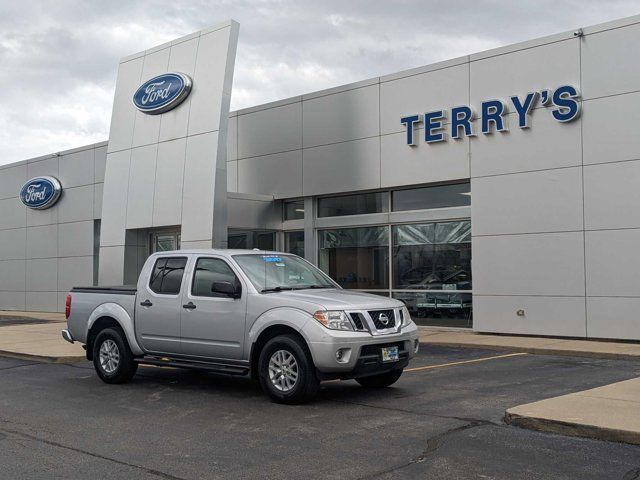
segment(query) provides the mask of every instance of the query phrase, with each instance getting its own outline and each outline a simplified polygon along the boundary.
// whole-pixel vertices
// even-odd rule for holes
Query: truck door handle
[[[190,302],[188,303],[183,305],[184,310],[185,309],[192,310],[196,309],[196,305],[192,302]]]
[[[146,307],[150,307],[154,304],[148,300],[144,300],[146,301],[140,303],[141,306]]]

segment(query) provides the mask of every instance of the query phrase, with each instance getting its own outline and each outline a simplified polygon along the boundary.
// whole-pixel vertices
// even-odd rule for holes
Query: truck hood
[[[284,303],[289,302],[293,304],[305,304],[309,307],[305,308],[311,313],[319,309],[334,310],[365,310],[398,308],[403,306],[404,304],[398,300],[392,298],[371,294],[338,289],[309,289],[311,290],[287,291],[270,293],[265,295],[273,296],[273,300],[278,299]]]

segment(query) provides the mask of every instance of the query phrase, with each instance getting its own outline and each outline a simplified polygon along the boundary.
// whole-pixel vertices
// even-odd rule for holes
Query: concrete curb
[[[499,351],[515,351],[536,354],[585,357],[587,358],[608,359],[631,360],[640,361],[640,356],[633,354],[606,352],[599,352],[584,350],[573,350],[559,349],[540,347],[525,347],[517,346],[485,344],[448,342],[437,342],[420,340],[421,345],[430,345],[457,348],[475,348]]]
[[[627,431],[584,424],[566,422],[555,420],[525,416],[519,414],[513,413],[508,409],[504,416],[505,423],[527,429],[557,434],[608,441],[640,445],[640,432]]]
[[[0,357],[12,358],[22,360],[28,360],[43,363],[65,364],[72,363],[78,363],[86,360],[86,356],[50,356],[30,354],[18,352],[0,350]]]

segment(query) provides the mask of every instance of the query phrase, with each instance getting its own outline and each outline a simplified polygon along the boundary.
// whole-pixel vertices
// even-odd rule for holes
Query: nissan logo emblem
[[[383,325],[386,326],[388,325],[390,320],[388,316],[386,314],[382,313],[381,313],[378,318],[379,322]]]

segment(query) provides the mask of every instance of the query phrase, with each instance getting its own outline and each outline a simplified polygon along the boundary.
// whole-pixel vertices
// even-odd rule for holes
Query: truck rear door
[[[182,309],[181,296],[182,285],[185,280],[185,271],[188,260],[188,256],[175,255],[159,256],[154,265],[149,278],[143,285],[139,285],[137,296],[137,303],[135,313],[135,323],[138,340],[145,351],[154,353],[181,354],[180,335],[180,317]]]

